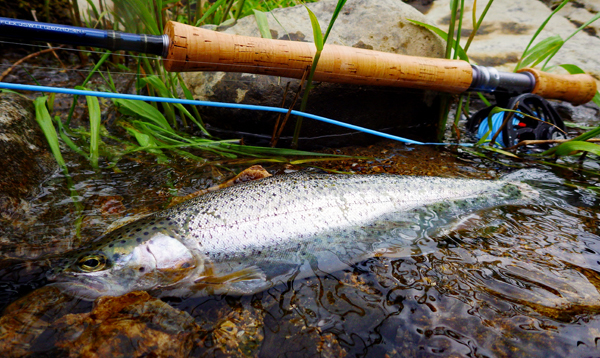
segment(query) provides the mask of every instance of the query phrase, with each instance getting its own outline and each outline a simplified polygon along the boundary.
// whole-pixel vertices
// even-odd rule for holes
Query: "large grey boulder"
[[[308,103],[307,112],[373,129],[424,140],[432,139],[436,133],[439,102],[434,94],[426,91],[390,88],[319,83],[311,93]],[[413,19],[423,22],[428,21],[421,13],[409,5],[397,0],[348,0],[336,22],[327,43],[364,48],[407,55],[430,57],[443,57],[444,42],[432,33],[407,21]],[[185,80],[197,99],[281,107],[286,86],[290,83],[284,107],[289,108],[300,81],[280,77],[233,73],[199,73],[184,73]],[[203,108],[202,113],[212,132],[221,137],[243,137],[248,143],[269,144],[277,116],[273,113],[215,108]],[[335,146],[373,142],[379,138],[304,118],[300,143],[301,147]],[[269,24],[273,38],[313,42],[313,35],[309,16],[303,5],[291,8],[277,9],[268,14]],[[324,32],[338,0],[325,0],[307,5],[318,17]],[[260,37],[255,18],[251,16],[242,19],[234,26],[223,31],[232,34]],[[279,144],[284,146],[289,144],[295,124],[295,118],[291,118],[284,129]],[[295,108],[299,108],[300,100]]]
[[[492,66],[501,71],[512,72],[530,40],[540,26],[551,14],[552,10],[548,5],[557,5],[557,1],[541,0],[505,0],[493,2],[467,53],[473,63],[486,66]],[[599,23],[595,23],[569,40],[549,63],[551,73],[566,74],[568,72],[557,65],[563,64],[575,64],[594,77],[599,85],[600,73],[600,38],[594,35]],[[551,19],[537,38],[535,44],[551,36],[560,35],[564,40],[569,36],[582,24],[589,20],[600,8],[600,0],[578,0],[566,5]],[[566,102],[552,101],[552,103],[564,120],[569,120],[589,125],[597,125],[599,109],[593,102],[575,107]],[[450,0],[435,0],[427,13],[428,18],[438,27],[447,31],[450,18]],[[473,26],[471,13],[473,8],[473,0],[465,0],[465,15],[463,19],[463,47]],[[485,5],[477,4],[477,17],[481,15]],[[536,68],[542,68],[540,63]]]
[[[499,70],[512,71],[531,38],[539,27],[553,11],[540,0],[505,0],[493,2],[473,42],[468,50],[469,57],[479,65],[496,66]],[[574,64],[596,77],[600,79],[600,38],[582,31],[568,41],[554,58],[550,61],[549,65]],[[537,38],[536,43],[551,36],[558,35],[565,39],[574,32],[580,24],[592,17],[593,5],[597,1],[583,1],[590,4],[587,16],[585,8],[575,6],[571,4],[563,8],[551,19]],[[436,0],[427,14],[428,18],[437,26],[447,32],[450,16],[449,0]],[[473,0],[466,0],[463,27],[466,31],[463,38],[463,46],[468,36],[468,32],[472,27],[471,14],[473,6]],[[483,10],[484,6],[478,3],[477,11],[478,17]],[[556,73],[566,73],[560,68],[556,68]],[[594,31],[592,26],[589,31]]]

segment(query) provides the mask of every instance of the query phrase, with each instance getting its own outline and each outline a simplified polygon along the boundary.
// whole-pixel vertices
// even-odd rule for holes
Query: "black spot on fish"
[[[144,272],[145,271],[145,267],[140,267],[139,270],[140,272]]]
[[[155,230],[159,229],[155,226],[151,228],[153,229],[151,230]]]
[[[136,241],[139,243],[143,242],[142,241],[142,239],[143,238],[140,237],[136,238]]]
[[[141,228],[138,228],[134,231],[138,232],[141,231]]]
[[[121,240],[121,244],[125,244],[126,242],[126,240]]]
[[[113,258],[114,261],[117,261],[120,256],[120,254],[116,253],[115,253],[112,258]]]
[[[150,232],[144,232],[143,235],[147,236],[149,233]]]
[[[110,248],[111,248],[115,245],[112,243],[111,243],[107,246]]]

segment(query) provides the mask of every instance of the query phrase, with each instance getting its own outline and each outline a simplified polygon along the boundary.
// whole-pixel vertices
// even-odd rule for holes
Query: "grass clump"
[[[287,156],[298,156],[323,157],[327,155],[287,149],[254,147],[241,144],[238,140],[220,140],[213,138],[207,130],[196,107],[178,104],[147,102],[113,98],[112,103],[119,114],[112,126],[130,138],[124,139],[114,135],[102,124],[107,118],[102,112],[100,102],[94,97],[87,97],[87,109],[89,117],[89,129],[71,128],[72,119],[79,102],[75,95],[67,117],[62,119],[57,116],[49,122],[44,116],[42,123],[56,124],[53,152],[58,162],[64,165],[58,144],[61,140],[68,148],[87,158],[93,168],[97,168],[103,159],[113,167],[122,158],[132,153],[143,152],[155,157],[159,163],[168,163],[172,157],[182,157],[193,161],[208,162],[201,153],[207,152],[214,156],[230,159],[248,157],[255,161],[288,162]],[[263,20],[263,36],[270,36],[263,11],[269,11],[275,8],[297,5],[306,2],[301,0],[219,0],[215,1],[197,0],[178,2],[171,0],[114,0],[112,11],[103,0],[97,5],[91,2],[89,12],[81,16],[88,27],[114,28],[124,32],[160,35],[167,20],[172,19],[184,23],[196,25],[212,24],[224,26],[233,24],[241,17],[254,15],[259,23]],[[95,63],[89,74],[77,88],[86,89],[94,75],[99,75],[104,81],[100,89],[118,92],[113,75],[122,71],[131,72],[131,68],[135,68],[134,90],[137,94],[146,93],[152,96],[193,99],[192,95],[179,74],[166,72],[159,58],[129,54],[129,59],[135,59],[135,63],[125,66],[119,57],[109,51],[89,56]],[[51,106],[46,105],[46,111],[38,111],[38,117],[53,111]],[[77,6],[73,6],[75,12],[79,11]]]
[[[557,54],[564,44],[586,27],[600,18],[600,14],[596,14],[588,21],[580,26],[564,40],[558,34],[536,42],[540,34],[552,17],[560,11],[570,0],[564,0],[559,3],[548,17],[543,21],[530,40],[514,69],[515,72],[526,67],[534,67],[542,64],[541,70],[548,71],[558,67],[549,65],[550,60]],[[465,44],[464,48],[460,46],[461,40],[461,31],[464,12],[464,0],[452,0],[450,4],[451,16],[448,33],[434,26],[410,20],[414,23],[427,28],[446,41],[446,58],[453,59],[459,59],[470,62],[467,52],[494,0],[488,0],[481,15],[476,18],[477,0],[473,1],[472,15],[473,29]],[[594,155],[593,160],[599,163],[600,145],[585,141],[600,135],[600,127],[590,128],[584,133],[535,156],[546,163],[546,159],[565,157],[577,155],[584,157],[589,153]],[[487,134],[475,146],[514,159],[522,159],[527,153],[517,153],[493,147],[492,141],[486,141]],[[440,132],[437,138],[442,141],[452,101],[449,100],[443,104],[439,125]],[[469,108],[469,96],[459,95],[455,116],[454,129],[458,134],[458,123],[464,107]],[[582,69],[572,64],[563,64],[558,66],[572,74],[585,73]],[[489,115],[500,112],[515,112],[510,109],[496,107]],[[597,92],[593,99],[594,103],[600,106],[600,93]],[[489,102],[478,92],[479,97],[489,106]],[[576,165],[581,164],[581,160]],[[447,95],[445,98],[450,99]]]

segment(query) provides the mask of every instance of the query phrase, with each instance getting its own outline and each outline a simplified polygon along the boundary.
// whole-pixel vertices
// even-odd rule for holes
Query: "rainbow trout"
[[[90,299],[106,295],[116,296],[137,290],[151,291],[154,295],[183,297],[225,293],[237,295],[252,294],[290,280],[314,275],[315,268],[331,272],[342,269],[373,256],[382,255],[406,241],[406,237],[397,230],[403,214],[426,207],[432,210],[467,210],[500,204],[519,197],[525,184],[503,180],[494,181],[387,175],[331,175],[304,171],[256,180],[206,194],[126,225],[99,237],[81,248],[69,253],[49,271],[48,277],[57,286],[78,297]]]

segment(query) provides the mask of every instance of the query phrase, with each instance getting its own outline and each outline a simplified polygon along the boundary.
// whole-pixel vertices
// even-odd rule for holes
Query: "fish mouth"
[[[97,279],[88,277],[68,276],[58,276],[54,275],[53,277],[48,279],[54,282],[49,285],[57,288],[64,292],[73,296],[87,300],[94,300],[101,296],[111,295],[110,288],[107,284]]]

